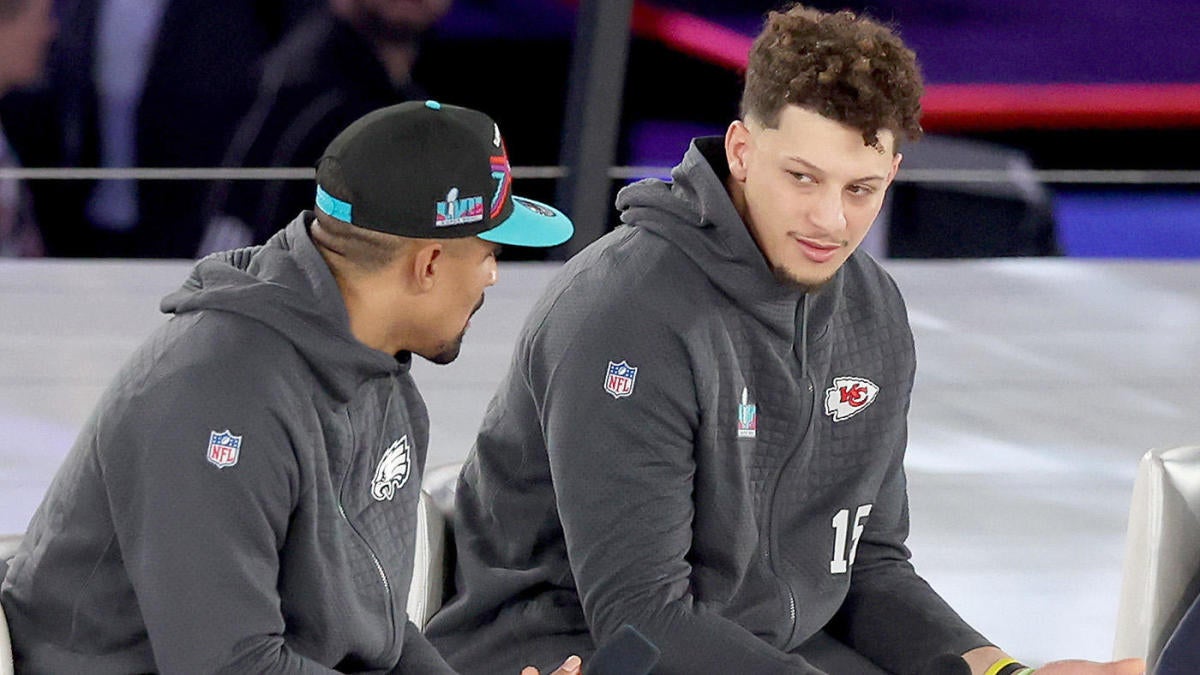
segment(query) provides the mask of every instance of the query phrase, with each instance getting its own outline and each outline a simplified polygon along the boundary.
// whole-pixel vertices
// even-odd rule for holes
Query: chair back
[[[412,577],[407,604],[407,611],[409,618],[417,628],[423,630],[427,622],[442,605],[444,591],[446,540],[446,521],[430,495],[422,488],[419,499]]]
[[[14,669],[11,640],[2,604],[0,604],[0,675],[13,675]],[[16,552],[22,538],[23,534],[0,535],[0,582],[2,582],[7,568],[7,563]]]
[[[1153,672],[1165,645],[1200,591],[1200,445],[1148,451],[1140,460],[1131,503],[1114,651],[1115,658],[1138,657],[1146,660],[1149,672]]]

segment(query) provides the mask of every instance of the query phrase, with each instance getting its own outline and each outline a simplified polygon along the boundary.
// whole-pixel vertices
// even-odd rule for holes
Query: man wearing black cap
[[[161,309],[173,316],[141,346],[110,385],[49,489],[0,587],[19,672],[453,672],[406,617],[418,496],[428,439],[427,411],[409,373],[412,353],[441,364],[455,359],[470,318],[497,277],[496,245],[551,246],[568,239],[571,222],[552,208],[513,197],[507,155],[496,124],[481,112],[417,101],[381,109],[354,122],[331,143],[317,168],[317,212],[305,211],[263,246],[219,253],[200,261],[183,287],[165,298]]]

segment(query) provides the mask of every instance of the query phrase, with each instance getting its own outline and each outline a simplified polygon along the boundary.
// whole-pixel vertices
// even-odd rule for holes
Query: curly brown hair
[[[905,46],[891,28],[849,11],[827,13],[794,4],[782,11],[770,12],[764,28],[751,47],[741,105],[742,118],[751,117],[774,129],[785,104],[795,104],[862,131],[865,144],[882,150],[877,134],[880,129],[891,130],[900,139],[915,140],[921,137],[920,114],[923,83],[914,52]]]

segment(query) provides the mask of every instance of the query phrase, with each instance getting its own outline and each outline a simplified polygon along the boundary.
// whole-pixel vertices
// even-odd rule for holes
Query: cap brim
[[[511,215],[499,225],[476,236],[482,239],[499,244],[532,247],[549,247],[559,245],[570,239],[574,232],[573,224],[567,216],[549,205],[519,197],[512,196],[513,209]]]

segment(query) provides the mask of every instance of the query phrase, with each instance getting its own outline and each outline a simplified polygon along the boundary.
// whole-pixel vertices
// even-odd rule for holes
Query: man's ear
[[[752,141],[750,131],[746,124],[740,120],[735,120],[730,124],[725,135],[724,145],[730,174],[735,180],[742,182],[746,180],[748,159],[747,154],[751,149],[750,145]]]
[[[427,292],[432,290],[439,278],[446,249],[441,241],[428,241],[412,247],[408,262],[404,267],[405,272],[416,291],[421,292]]]
[[[902,154],[897,152],[894,156],[891,168],[887,177],[886,181],[889,186],[892,183],[897,174],[903,158]]]

